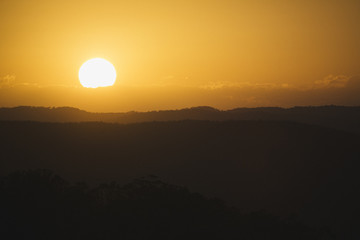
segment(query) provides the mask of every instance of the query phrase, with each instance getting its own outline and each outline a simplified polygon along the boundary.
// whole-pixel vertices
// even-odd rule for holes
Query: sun
[[[79,74],[79,80],[83,87],[90,88],[106,87],[111,86],[115,83],[116,77],[116,71],[113,65],[108,61],[104,59],[100,58],[95,58],[87,61],[80,67]]]

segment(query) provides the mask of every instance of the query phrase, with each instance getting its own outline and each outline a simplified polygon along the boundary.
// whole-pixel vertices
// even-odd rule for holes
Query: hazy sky
[[[360,105],[360,0],[352,0],[181,0],[177,1],[165,0],[131,0],[127,1],[115,0],[0,0],[0,106],[34,105],[39,106],[73,106],[92,111],[140,111],[179,108],[204,105],[225,109],[237,107],[315,105],[331,104],[350,105]],[[118,77],[113,87],[93,89],[82,88],[78,79],[79,67],[87,60],[96,57],[105,58],[114,64]]]

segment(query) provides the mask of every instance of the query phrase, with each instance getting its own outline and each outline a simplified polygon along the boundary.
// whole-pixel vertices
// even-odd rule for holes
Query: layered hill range
[[[13,121],[29,121],[52,122],[93,122],[118,123],[135,123],[157,121],[205,120],[216,121],[241,120],[285,121],[318,125],[343,130],[360,133],[360,107],[330,106],[306,107],[281,108],[275,107],[247,108],[240,108],[224,111],[205,106],[189,108],[177,110],[170,110],[143,112],[107,113],[97,113],[87,112],[76,108],[64,107],[53,108],[20,106],[12,108],[0,108],[0,120]]]
[[[94,184],[115,180],[120,183],[125,183],[142,176],[155,175],[167,182],[178,185],[185,186],[206,196],[220,198],[244,212],[264,211],[279,216],[288,216],[294,214],[306,223],[329,227],[336,237],[334,239],[359,239],[360,235],[360,194],[359,190],[360,182],[360,107],[339,107],[329,106],[327,107],[300,107],[288,109],[272,108],[238,109],[222,111],[206,107],[179,110],[142,113],[90,113],[72,108],[37,108],[25,107],[0,109],[0,153],[0,175],[30,169],[49,169],[74,182],[85,181]]]

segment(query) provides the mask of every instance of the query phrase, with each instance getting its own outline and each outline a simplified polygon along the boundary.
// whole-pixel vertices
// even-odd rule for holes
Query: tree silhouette
[[[48,170],[32,170],[12,174],[1,178],[0,190],[2,195],[0,202],[1,217],[0,234],[5,239],[170,239],[197,239],[201,238],[210,239],[320,239],[324,232],[307,227],[299,222],[281,219],[265,213],[242,214],[237,210],[228,206],[218,199],[208,199],[197,193],[190,192],[187,188],[166,183],[155,177],[136,179],[131,183],[121,186],[115,182],[101,184],[94,188],[88,188],[85,183],[77,184],[70,184]]]

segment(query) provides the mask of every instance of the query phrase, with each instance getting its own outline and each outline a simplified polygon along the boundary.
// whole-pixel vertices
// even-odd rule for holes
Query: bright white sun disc
[[[106,87],[111,86],[115,83],[116,77],[116,71],[113,65],[108,61],[104,59],[100,58],[95,58],[87,61],[82,65],[79,71],[79,78],[80,82],[83,86],[87,88],[91,88]]]

